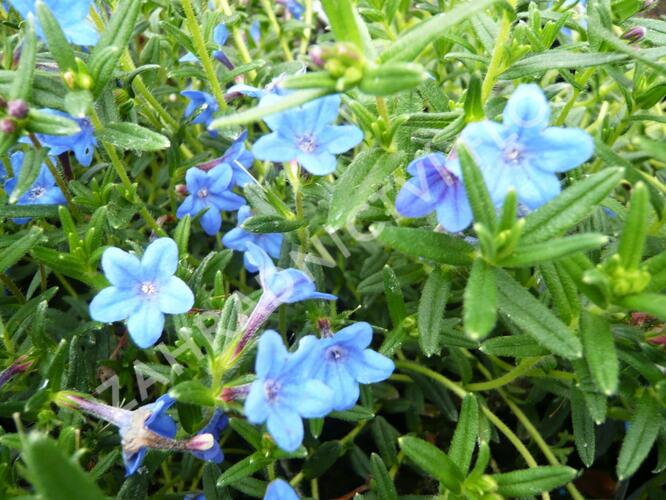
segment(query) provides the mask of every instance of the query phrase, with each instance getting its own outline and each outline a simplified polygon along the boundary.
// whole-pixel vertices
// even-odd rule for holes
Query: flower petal
[[[260,137],[252,147],[252,152],[257,159],[262,160],[268,160],[276,162],[284,162],[292,160],[297,156],[300,151],[295,145],[294,142],[287,139],[276,132]]]
[[[546,203],[555,197],[560,193],[561,189],[560,181],[554,173],[549,172],[535,168],[524,167],[517,170],[521,171],[514,174],[514,184],[518,197],[519,201],[525,204],[529,209],[534,209]]]
[[[317,135],[321,131],[328,125],[334,122],[337,118],[341,101],[341,96],[337,94],[322,97],[304,104],[302,108],[306,117],[305,124],[305,129]]]
[[[301,416],[305,418],[319,418],[328,414],[332,409],[334,401],[337,402],[338,398],[338,394],[334,392],[335,388],[329,386],[318,380],[308,380],[298,386],[298,396],[291,403]],[[354,383],[353,379],[349,376],[352,384]]]
[[[178,247],[174,240],[170,238],[163,237],[155,240],[147,247],[142,258],[141,263],[142,279],[151,281],[161,277],[165,277],[175,274],[178,266]]]
[[[509,99],[503,113],[503,121],[505,128],[520,139],[524,139],[536,135],[548,125],[551,111],[543,91],[537,84],[524,84],[518,86]]]
[[[331,344],[338,343],[353,347],[357,349],[362,350],[368,347],[372,340],[372,327],[366,322],[357,322],[342,329],[326,340]]]
[[[194,303],[194,294],[184,281],[177,277],[171,276],[165,281],[160,282],[157,297],[159,308],[163,313],[172,314],[180,314],[188,312],[192,307]]]
[[[446,184],[443,182],[436,182],[428,183],[428,178],[423,178],[413,177],[404,184],[396,197],[395,204],[396,209],[403,217],[423,217],[429,214],[435,210],[439,202],[444,196],[446,189]]]
[[[274,378],[279,376],[283,371],[289,356],[286,348],[280,335],[276,332],[272,330],[268,330],[262,334],[259,340],[255,364],[255,371],[259,379]]]
[[[102,256],[101,263],[105,276],[111,284],[120,287],[126,288],[134,286],[141,280],[141,267],[139,259],[135,256],[115,247],[110,247],[105,250]]]
[[[162,333],[164,325],[164,315],[160,310],[157,305],[150,301],[143,301],[140,307],[129,316],[127,323],[129,333],[133,341],[141,348],[148,348],[154,345],[159,339]]]
[[[130,316],[141,305],[141,300],[134,289],[119,288],[112,286],[100,291],[93,299],[90,304],[89,309],[90,315],[93,320],[107,323],[124,320]]]
[[[537,136],[531,139],[526,148],[526,153],[530,155],[530,164],[537,168],[551,172],[564,172],[580,165],[589,159],[594,152],[594,142],[592,137],[582,129],[570,128],[551,127],[544,130]]]
[[[288,452],[293,452],[301,445],[304,433],[303,423],[299,414],[294,410],[290,408],[282,406],[274,406],[267,418],[267,430],[281,449]]]
[[[293,488],[285,481],[281,479],[275,479],[267,487],[263,500],[298,500],[300,498]]]
[[[268,417],[269,411],[269,407],[265,400],[263,385],[263,381],[259,380],[255,380],[252,384],[249,392],[244,404],[244,413],[249,422],[256,424],[263,423]]]
[[[216,206],[208,206],[208,208],[201,217],[199,221],[201,226],[206,233],[211,236],[215,235],[219,232],[221,225],[222,221],[220,211]]]
[[[335,171],[337,165],[335,156],[327,151],[323,151],[316,154],[309,154],[301,152],[296,157],[297,161],[309,172],[314,175],[326,175]]]
[[[392,360],[385,356],[371,349],[367,349],[362,352],[360,363],[354,363],[349,365],[357,381],[364,384],[376,383],[387,379],[393,373],[395,366]]]
[[[361,142],[364,137],[362,130],[358,127],[354,125],[346,125],[344,126],[328,126],[322,130],[318,137],[318,141],[319,145],[330,153],[335,154],[343,153],[349,150]]]
[[[471,224],[473,217],[471,209],[464,186],[461,181],[458,181],[448,188],[446,195],[437,207],[436,211],[439,224],[448,231],[453,232],[463,231]]]

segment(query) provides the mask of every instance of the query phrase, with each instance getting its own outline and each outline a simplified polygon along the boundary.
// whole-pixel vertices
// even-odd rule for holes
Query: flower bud
[[[645,0],[642,5],[641,8],[641,10],[646,10],[650,8],[656,4],[658,0]]]
[[[13,134],[16,130],[16,123],[13,119],[9,118],[5,118],[1,120],[0,121],[0,133],[9,134]]]
[[[321,47],[317,46],[313,46],[309,51],[311,60],[314,65],[318,67],[323,67],[324,65],[323,51]]]
[[[620,38],[627,40],[631,43],[635,43],[641,40],[646,36],[647,32],[646,28],[642,26],[636,26],[626,31]]]
[[[22,119],[26,117],[28,113],[29,109],[28,104],[24,100],[20,99],[15,99],[17,100],[12,100],[7,103],[7,111],[10,116],[18,119]]]

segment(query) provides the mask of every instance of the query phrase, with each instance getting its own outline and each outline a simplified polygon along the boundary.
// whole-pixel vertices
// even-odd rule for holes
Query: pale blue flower
[[[206,209],[200,220],[201,226],[208,235],[216,235],[221,226],[221,210],[226,211],[236,210],[245,204],[245,200],[240,196],[232,192],[232,169],[228,164],[223,163],[207,171],[194,167],[188,169],[186,175],[186,183],[189,194],[177,210],[176,214],[178,218],[182,218],[189,214],[193,217]]]
[[[280,233],[252,233],[242,228],[243,222],[251,216],[252,211],[248,205],[245,205],[238,210],[238,225],[223,236],[222,240],[223,246],[242,252],[246,252],[248,248],[247,244],[252,243],[261,248],[273,258],[279,258],[284,235]],[[259,269],[251,263],[249,258],[244,255],[244,264],[246,269],[250,272],[255,272]]]
[[[285,481],[281,479],[275,479],[267,487],[263,500],[299,500],[300,498],[294,489]]]
[[[184,90],[180,94],[190,100],[184,112],[184,118],[188,118],[196,112],[198,111],[198,115],[192,120],[191,124],[204,124],[207,128],[212,121],[214,113],[218,111],[219,106],[216,100],[212,95],[202,91],[190,90]]]
[[[99,35],[95,29],[93,24],[87,19],[93,0],[71,0],[67,1],[59,0],[42,0],[48,7],[60,25],[66,37],[70,42],[78,45],[87,46],[95,45],[99,39]],[[45,38],[43,31],[37,19],[36,0],[10,0],[10,2],[23,18],[27,19],[30,14],[34,17],[36,24],[35,28],[38,35],[43,39]]]
[[[97,142],[94,133],[94,129],[90,121],[86,117],[77,118],[60,111],[46,108],[45,112],[56,115],[68,118],[76,122],[80,128],[80,132],[67,136],[57,136],[53,135],[37,134],[37,136],[43,146],[48,147],[50,155],[56,156],[69,151],[73,152],[78,162],[87,168],[91,163]]]
[[[245,143],[248,133],[245,129],[233,142],[220,159],[220,163],[226,163],[230,165],[233,171],[232,180],[232,185],[244,186],[253,179],[248,172],[254,161],[254,155],[245,147]]]
[[[325,175],[336,170],[336,155],[351,149],[363,140],[363,132],[355,125],[336,126],[332,125],[337,117],[341,99],[337,94],[320,98],[296,108],[266,116],[264,120],[273,132],[260,138],[254,145],[252,151],[257,159],[278,162],[296,161],[312,174]],[[267,106],[279,101],[282,97],[269,93],[261,99],[260,106]]]
[[[311,380],[307,376],[311,369],[310,364],[314,358],[311,354],[312,349],[318,349],[317,341],[312,335],[302,338],[295,353],[288,352],[277,332],[270,330],[264,333],[259,340],[255,368],[257,378],[252,384],[244,406],[244,412],[250,422],[257,424],[266,422],[268,431],[280,448],[289,452],[295,451],[302,443],[304,432],[302,418],[321,418],[331,411],[331,403],[333,396],[331,389],[318,380]]]
[[[221,49],[227,41],[229,35],[229,31],[224,23],[220,23],[214,28],[213,35],[213,41],[221,48],[217,50],[214,50],[212,54],[214,58],[223,63],[228,69],[234,69],[233,65]],[[183,56],[179,59],[179,62],[199,62],[198,57],[189,51],[188,53]]]
[[[290,14],[296,19],[300,20],[304,12],[304,7],[296,0],[277,0],[277,3],[283,4]]]
[[[260,42],[261,38],[261,26],[259,20],[254,20],[249,29],[249,33],[256,46],[257,45],[258,46]]]
[[[403,186],[398,194],[395,204],[397,212],[406,217],[423,217],[435,211],[438,223],[445,229],[452,232],[463,231],[472,222],[472,213],[464,186],[461,178],[453,173],[448,167],[446,157],[441,153],[436,152],[417,158],[408,165],[407,171],[412,177]]]
[[[115,247],[106,248],[102,256],[102,267],[106,277],[112,285],[99,292],[90,304],[90,315],[94,320],[108,323],[127,319],[127,328],[132,339],[140,348],[148,348],[155,344],[161,335],[164,325],[164,314],[181,314],[190,310],[194,303],[194,295],[187,285],[175,275],[178,265],[178,249],[175,241],[169,238],[158,238],[147,247],[141,260],[130,254]]]
[[[478,164],[494,203],[500,206],[510,189],[515,188],[519,201],[531,209],[541,206],[559,194],[561,187],[556,173],[567,171],[580,165],[589,159],[594,151],[594,142],[591,136],[582,129],[557,127],[549,127],[550,107],[542,90],[535,84],[519,86],[509,100],[504,111],[502,124],[486,120],[468,124],[461,133],[460,140],[468,148]],[[458,161],[449,161],[449,169],[461,178]]]

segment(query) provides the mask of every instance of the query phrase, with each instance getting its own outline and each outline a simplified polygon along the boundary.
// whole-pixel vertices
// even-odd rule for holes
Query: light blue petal
[[[336,168],[336,159],[334,155],[326,151],[323,151],[317,154],[313,154],[301,153],[297,155],[296,159],[307,171],[314,175],[327,175],[334,172]]]
[[[252,152],[257,159],[262,160],[268,160],[276,162],[283,162],[290,161],[296,158],[300,151],[294,144],[293,141],[288,141],[276,132],[274,132],[260,138],[252,147]]]
[[[198,59],[193,53],[189,52],[180,58],[179,57],[179,62],[198,62]]]
[[[395,207],[399,214],[405,217],[422,217],[426,216],[434,211],[438,204],[444,197],[447,185],[443,182],[435,182],[429,183],[427,178],[423,178],[413,177],[404,184],[398,194],[395,201]]]
[[[352,346],[360,351],[368,347],[372,340],[372,328],[368,322],[357,322],[342,329],[326,340],[328,344],[332,345],[338,343],[348,346]]]
[[[293,452],[301,445],[304,433],[303,423],[298,413],[289,407],[275,406],[272,409],[267,419],[267,428],[269,433],[281,449],[288,452]]]
[[[287,116],[288,111],[286,112],[274,113],[263,117],[264,122],[269,126],[271,130],[276,131],[284,128],[283,122],[285,117]],[[264,107],[269,106],[275,104],[280,101],[283,97],[273,94],[264,94],[259,103],[259,107]],[[254,147],[253,150],[254,153]]]
[[[95,45],[99,40],[99,35],[93,24],[87,21],[84,21],[72,26],[72,25],[64,27],[65,35],[70,42],[77,45],[88,46]]]
[[[176,216],[180,219],[184,218],[187,215],[195,216],[197,213],[194,209],[194,196],[189,194],[178,208],[176,212]]]
[[[213,34],[213,39],[217,44],[221,46],[225,44],[229,36],[229,32],[227,28],[224,23],[219,23],[215,28]]]
[[[221,225],[222,220],[220,212],[218,208],[214,206],[209,206],[205,213],[204,213],[200,219],[200,224],[206,233],[211,236],[215,235],[219,232]]]
[[[547,126],[549,122],[551,110],[544,93],[538,85],[534,84],[522,84],[516,89],[511,96],[503,112],[504,127],[519,138],[526,139],[537,134]]]
[[[302,107],[306,114],[305,129],[311,131],[316,135],[336,120],[341,102],[341,96],[337,94],[326,96],[304,104]]]
[[[228,189],[232,179],[233,172],[231,167],[227,163],[222,163],[207,172],[208,179],[208,183],[210,191],[216,193],[223,192]]]
[[[263,423],[268,417],[270,408],[269,407],[265,400],[264,394],[263,381],[259,380],[255,380],[252,384],[249,392],[244,404],[244,409],[243,411],[249,422],[256,424]]]
[[[309,294],[305,298],[309,299],[324,300],[337,300],[337,296],[336,296],[332,294],[324,293],[315,291]],[[300,299],[303,300],[305,299]]]
[[[163,313],[172,314],[180,314],[188,312],[192,307],[194,303],[194,295],[190,289],[184,281],[177,277],[171,276],[165,281],[160,282],[157,297],[159,308]]]
[[[450,232],[457,232],[462,231],[470,225],[473,219],[472,213],[464,186],[460,180],[453,185],[449,187],[444,198],[438,206],[436,211],[438,223],[445,229]]]
[[[323,417],[332,411],[333,401],[337,401],[337,394],[335,394],[333,388],[318,380],[308,380],[302,382],[298,387],[299,393],[295,401],[291,401],[291,403],[301,416],[305,418],[318,418]]]
[[[288,352],[280,335],[276,332],[272,330],[267,330],[260,338],[258,344],[257,354],[255,362],[255,371],[260,379],[274,379],[280,376],[286,366],[288,358]]]
[[[528,208],[533,209],[537,208],[554,198],[560,193],[561,189],[560,181],[555,174],[534,168],[521,168],[522,175],[517,172],[514,177],[514,184],[518,197],[519,201],[525,204]]]
[[[252,240],[251,234],[246,231],[238,227],[231,230],[225,234],[222,238],[222,243],[225,247],[233,249],[239,251],[244,252],[247,248],[247,242]]]
[[[281,479],[276,479],[269,484],[266,490],[263,500],[298,500],[300,498],[294,489],[285,481]]]
[[[277,272],[277,270],[271,259],[265,251],[254,243],[248,242],[246,255],[248,259],[260,272],[260,276],[263,285],[271,276]]]
[[[154,345],[159,339],[162,333],[164,325],[164,315],[160,310],[158,306],[151,301],[143,301],[140,307],[129,316],[127,323],[128,330],[131,338],[140,348],[148,348]]]
[[[189,192],[194,194],[202,188],[209,186],[211,180],[205,171],[196,167],[192,167],[187,170],[185,180],[186,178],[186,184]]]
[[[108,323],[123,320],[127,318],[141,305],[141,301],[134,289],[123,289],[112,286],[102,290],[94,297],[89,306],[90,317],[96,321]]]
[[[269,292],[281,303],[293,303],[308,299],[315,290],[314,284],[308,276],[301,271],[294,269],[288,269],[274,273],[265,279],[265,289]]]
[[[345,362],[339,362],[327,361],[322,380],[332,391],[333,400],[332,409],[339,411],[347,410],[352,407],[358,400],[360,392],[359,385],[355,378],[348,370]]]
[[[109,281],[113,285],[124,288],[133,287],[137,285],[141,279],[141,267],[139,259],[135,256],[115,247],[110,247],[105,250],[102,256],[101,263],[105,276]]]
[[[329,126],[323,129],[321,133],[318,137],[318,141],[321,147],[333,154],[341,154],[351,149],[360,143],[364,137],[362,130],[358,127],[354,125],[346,125],[344,126]]]
[[[240,196],[230,191],[226,191],[218,194],[210,194],[209,199],[210,203],[215,205],[219,210],[228,211],[232,211],[237,210],[246,203],[246,200]]]
[[[349,366],[357,381],[364,384],[376,383],[387,379],[393,373],[395,366],[392,360],[385,356],[371,349],[367,349],[362,352],[361,363],[351,363]]]
[[[530,156],[530,164],[537,168],[551,172],[565,172],[580,165],[589,159],[594,152],[594,142],[592,137],[582,129],[550,127],[534,138],[526,145],[526,151]]]
[[[163,237],[155,240],[147,247],[141,260],[142,279],[151,281],[160,278],[164,278],[175,274],[178,266],[178,247],[174,240],[170,238]]]

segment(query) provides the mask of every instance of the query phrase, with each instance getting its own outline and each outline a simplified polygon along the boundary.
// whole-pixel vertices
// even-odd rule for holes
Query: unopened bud
[[[646,10],[650,8],[655,5],[658,1],[659,0],[645,0],[642,5],[641,8],[641,10]]]
[[[317,321],[317,327],[319,331],[322,338],[331,337],[333,334],[330,321],[328,318],[319,318]]]
[[[321,47],[317,46],[313,46],[309,52],[312,62],[315,66],[322,67],[324,66],[323,51]]]
[[[642,26],[636,26],[626,31],[620,38],[627,40],[631,43],[637,42],[641,40],[646,36],[647,32],[646,28]]]
[[[13,119],[9,118],[5,118],[1,120],[0,121],[0,133],[9,134],[13,134],[16,130],[16,123]]]
[[[73,72],[68,70],[62,75],[63,79],[68,87],[71,88],[69,89],[74,88],[75,76]]]
[[[188,192],[187,187],[185,184],[177,184],[175,187],[175,192],[179,195],[183,196],[187,196]]]
[[[187,441],[187,449],[191,451],[205,451],[210,449],[214,446],[215,440],[214,436],[209,433],[203,433],[205,434],[200,434],[193,437]]]
[[[7,111],[9,115],[13,117],[18,119],[22,119],[26,117],[28,113],[29,109],[28,104],[24,100],[20,99],[15,99],[17,100],[12,100],[7,103]]]

